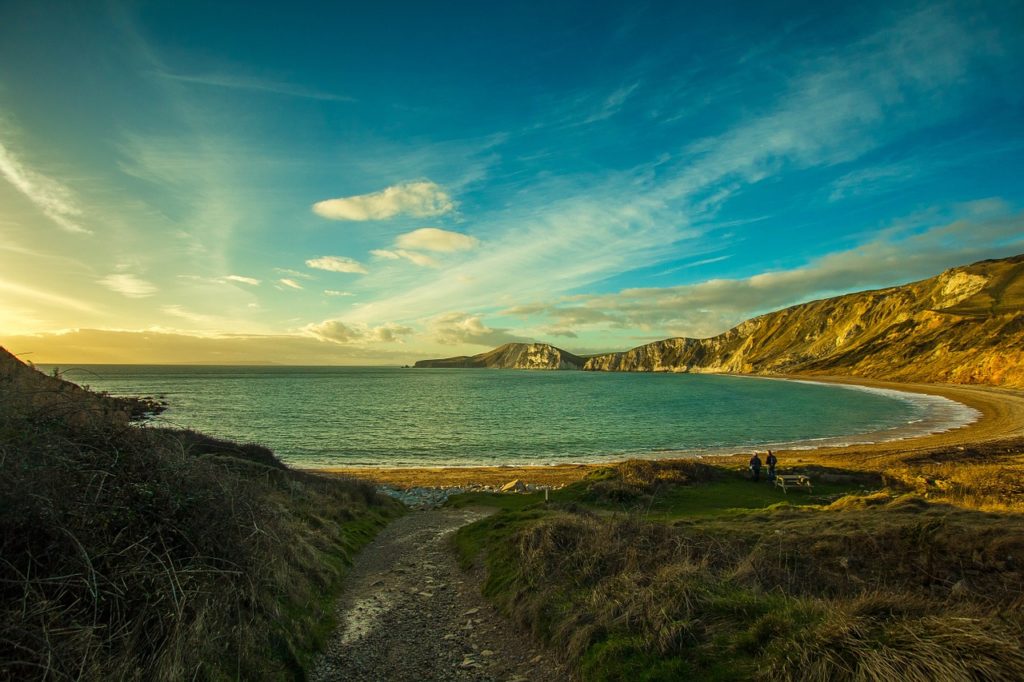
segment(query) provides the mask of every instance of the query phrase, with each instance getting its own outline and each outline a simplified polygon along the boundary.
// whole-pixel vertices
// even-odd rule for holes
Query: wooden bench
[[[788,489],[793,488],[806,490],[808,493],[812,492],[812,484],[810,478],[805,475],[794,475],[777,475],[775,479],[775,486],[782,488],[783,492],[788,494]]]

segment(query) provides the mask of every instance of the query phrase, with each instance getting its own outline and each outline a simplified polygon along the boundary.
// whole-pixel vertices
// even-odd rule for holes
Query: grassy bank
[[[0,679],[149,679],[299,679],[331,628],[333,599],[352,554],[398,511],[397,504],[378,496],[370,484],[291,471],[265,448],[219,440],[191,432],[129,425],[130,407],[42,376],[5,354],[0,363]]]
[[[540,500],[510,502],[482,495],[452,499],[452,504],[496,504],[506,510],[459,532],[455,541],[464,562],[483,561],[487,569],[486,593],[505,613],[565,654],[584,680],[765,679],[797,680],[972,679],[1010,680],[1024,678],[1024,521],[1011,501],[1000,511],[980,511],[967,503],[996,485],[979,470],[970,492],[966,482],[939,487],[925,477],[926,492],[894,487],[900,477],[869,474],[816,470],[816,478],[837,477],[842,481],[808,496],[783,494],[742,479],[737,471],[698,464],[637,462],[609,468],[556,493],[547,505]],[[915,484],[921,475],[907,463],[909,480]]]

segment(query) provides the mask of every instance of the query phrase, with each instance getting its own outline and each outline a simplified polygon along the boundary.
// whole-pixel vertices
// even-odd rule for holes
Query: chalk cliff
[[[720,335],[707,339],[671,338],[621,352],[590,357],[583,369],[611,371],[656,371],[776,374],[782,373],[851,375],[903,381],[978,383],[1024,388],[1024,255],[950,269],[935,277],[901,286],[852,294],[801,304],[749,320]]]
[[[418,368],[491,368],[514,369],[583,369],[584,359],[548,344],[538,343],[529,344],[523,343],[509,343],[487,352],[471,356],[461,356],[449,358],[417,361],[414,366]]]

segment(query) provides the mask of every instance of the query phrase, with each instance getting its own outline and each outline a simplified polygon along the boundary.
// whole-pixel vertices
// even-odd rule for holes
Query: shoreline
[[[874,443],[795,449],[777,449],[776,453],[784,464],[827,464],[857,468],[861,465],[896,461],[931,450],[960,447],[991,441],[1024,437],[1024,391],[977,385],[904,383],[857,377],[800,375],[725,375],[830,383],[939,396],[972,408],[981,415],[978,419],[957,428],[920,436]],[[502,485],[516,479],[535,485],[563,485],[580,480],[592,471],[626,461],[621,459],[597,463],[584,463],[516,466],[502,465],[415,467],[328,467],[305,470],[312,473],[352,477],[398,488]],[[710,458],[727,466],[744,466],[754,448],[730,454],[653,457],[644,459],[663,460]]]

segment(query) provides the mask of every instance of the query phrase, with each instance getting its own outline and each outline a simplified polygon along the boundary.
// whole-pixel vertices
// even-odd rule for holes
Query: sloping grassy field
[[[881,476],[835,472],[845,483],[817,487],[813,495],[782,493],[744,479],[739,472],[698,463],[629,462],[553,493],[547,505],[540,496],[468,496],[452,498],[451,504],[496,504],[505,510],[458,533],[455,543],[465,564],[483,560],[487,571],[486,594],[508,615],[565,654],[583,680],[1016,680],[1024,677],[1024,517],[1012,510],[980,511],[948,499],[882,485]]]
[[[0,351],[0,680],[151,680],[304,679],[306,667],[332,627],[332,602],[351,555],[400,510],[398,504],[381,497],[366,483],[310,475],[288,469],[270,451],[257,445],[241,445],[189,432],[130,425],[131,407],[39,374]]]

